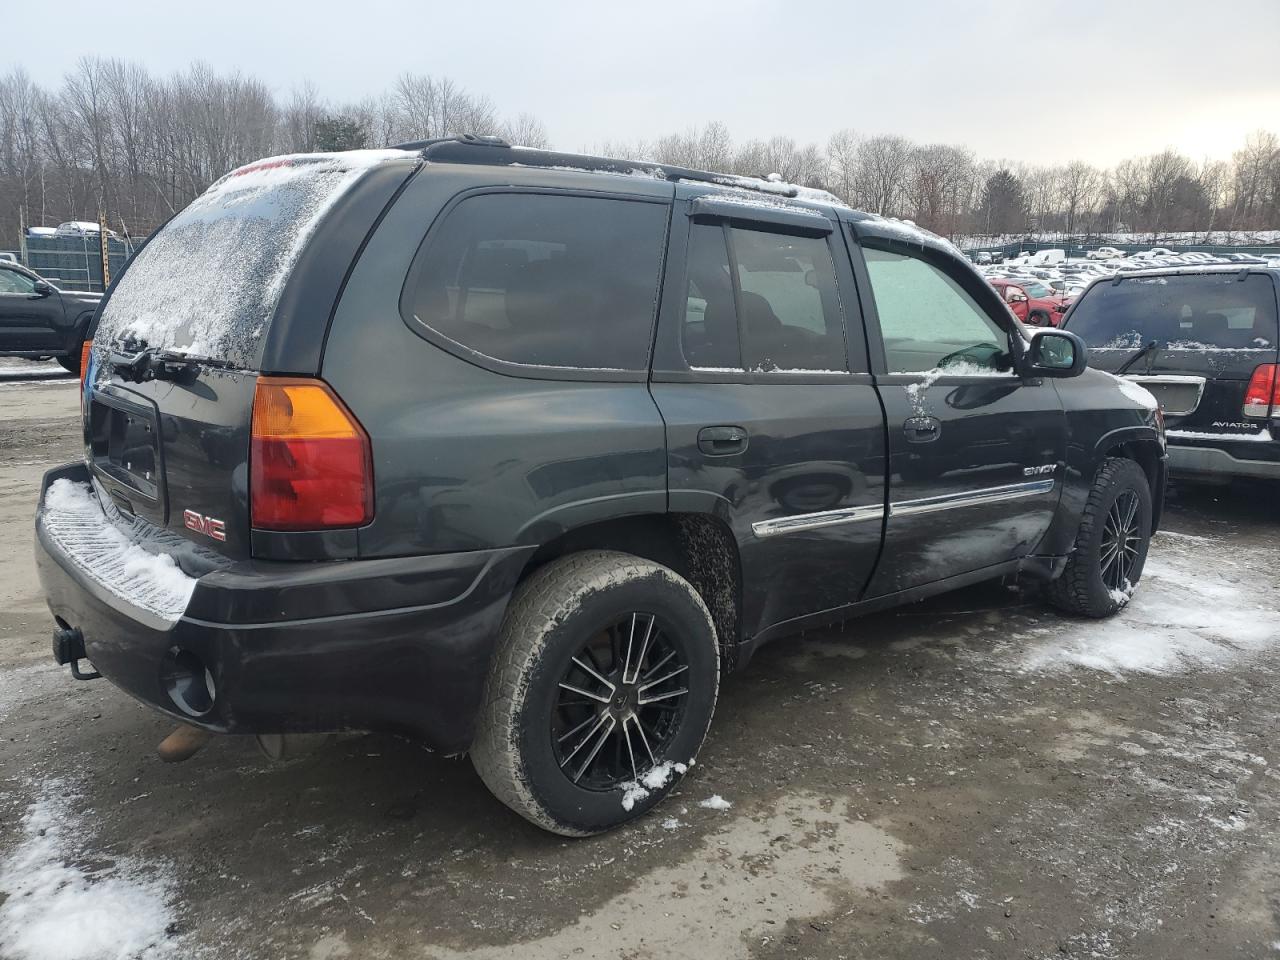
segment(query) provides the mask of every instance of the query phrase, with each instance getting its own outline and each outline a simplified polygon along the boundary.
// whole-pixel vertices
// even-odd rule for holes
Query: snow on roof
[[[843,207],[848,207],[841,199],[829,192],[821,189],[805,187],[784,181],[779,175],[773,174],[765,178],[723,174],[715,176],[715,182],[722,185],[777,195],[790,199],[797,199]]]
[[[713,197],[718,203],[726,203],[748,207],[784,210],[806,216],[825,217],[825,211],[793,202],[788,198],[770,194],[763,195],[736,187],[725,187],[721,186],[708,196]]]

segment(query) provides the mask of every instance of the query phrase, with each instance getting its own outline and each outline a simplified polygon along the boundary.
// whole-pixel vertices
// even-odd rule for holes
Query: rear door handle
[[[742,426],[706,426],[698,432],[698,446],[701,452],[709,456],[728,456],[745,452],[748,445],[748,433]]]
[[[915,443],[936,441],[940,437],[941,429],[941,422],[935,417],[914,417],[907,419],[904,423],[904,432],[908,441]]]

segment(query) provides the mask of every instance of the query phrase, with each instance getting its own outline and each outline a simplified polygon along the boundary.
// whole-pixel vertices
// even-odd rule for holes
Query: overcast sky
[[[530,112],[543,120],[556,147],[573,150],[610,140],[648,139],[717,118],[728,125],[736,141],[780,133],[819,143],[841,127],[967,145],[983,157],[1051,163],[1077,157],[1103,164],[1173,146],[1194,157],[1226,157],[1258,126],[1280,131],[1280,0],[1109,0],[798,2],[735,0],[731,3],[577,2],[435,2],[227,0],[197,5],[181,0],[129,0],[113,4],[58,0],[55,4],[6,3],[0,73],[20,64],[39,82],[54,86],[84,53],[136,60],[159,74],[181,69],[194,59],[256,75],[283,95],[309,77],[325,97],[344,101],[383,91],[405,70],[451,77],[472,92],[490,95],[503,115]]]

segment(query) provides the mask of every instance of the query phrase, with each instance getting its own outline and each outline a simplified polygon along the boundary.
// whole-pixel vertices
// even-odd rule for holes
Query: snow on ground
[[[40,361],[21,358],[2,357],[0,361],[0,382],[10,381],[43,380],[71,381],[74,376],[54,360]]]
[[[1025,671],[1050,671],[1079,668],[1103,671],[1118,677],[1131,673],[1162,675],[1199,669],[1220,669],[1280,642],[1280,631],[1274,622],[1274,603],[1249,585],[1257,571],[1269,569],[1270,558],[1242,555],[1229,565],[1218,564],[1207,570],[1197,555],[1198,537],[1156,534],[1140,584],[1126,608],[1111,619],[1096,621],[1057,620],[1026,632],[1021,639],[1035,641],[1023,652],[1018,666]]]
[[[718,793],[709,798],[700,801],[698,805],[703,808],[722,811],[732,808],[732,802],[724,799]]]
[[[171,880],[163,869],[129,858],[109,862],[82,849],[77,842],[86,821],[72,807],[73,791],[67,783],[56,779],[45,782],[23,818],[21,840],[0,866],[0,893],[7,897],[0,906],[0,956],[14,960],[148,960],[173,954],[175,945],[167,933],[173,920],[169,904],[173,897]]]

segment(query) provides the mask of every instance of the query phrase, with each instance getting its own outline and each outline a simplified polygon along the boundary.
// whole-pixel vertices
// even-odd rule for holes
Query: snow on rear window
[[[324,214],[371,167],[386,160],[416,156],[396,149],[277,157],[247,165],[223,177],[162,228],[134,258],[105,308],[94,340],[102,350],[131,335],[149,346],[219,359],[244,368],[256,368],[261,342],[287,277]]]

